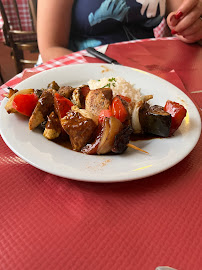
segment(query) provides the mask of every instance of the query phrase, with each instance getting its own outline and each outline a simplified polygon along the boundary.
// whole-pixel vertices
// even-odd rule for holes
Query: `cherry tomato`
[[[38,97],[33,93],[29,94],[19,94],[14,97],[12,105],[15,110],[22,114],[30,117],[38,101]]]

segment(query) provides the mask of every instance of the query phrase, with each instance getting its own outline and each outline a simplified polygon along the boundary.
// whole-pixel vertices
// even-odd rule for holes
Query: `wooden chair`
[[[4,84],[4,81],[3,76],[1,72],[1,65],[0,68],[0,85]]]
[[[23,31],[17,3],[16,0],[12,0],[12,2],[16,15],[17,21],[19,26],[17,30],[9,19],[9,18],[6,13],[2,0],[0,0],[0,10],[3,20],[4,24],[3,25],[3,29],[5,40],[5,45],[9,46],[12,50],[11,55],[14,60],[16,69],[16,72],[19,73],[24,69],[24,65],[28,64],[32,64],[33,65],[38,61],[36,60],[25,59],[25,51],[33,52],[37,52],[38,50],[36,32],[34,26],[34,21],[33,23],[33,27],[32,31]]]
[[[35,31],[36,33],[37,25],[37,0],[28,0],[30,10],[31,18],[32,18],[33,28]]]

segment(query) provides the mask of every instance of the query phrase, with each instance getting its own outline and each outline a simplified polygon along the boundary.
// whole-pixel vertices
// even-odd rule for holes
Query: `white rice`
[[[126,96],[130,98],[133,103],[135,103],[135,101],[139,100],[141,95],[139,89],[135,89],[133,85],[128,82],[124,79],[120,77],[112,77],[108,78],[103,78],[99,80],[92,80],[88,81],[88,84],[91,90],[92,90],[104,87],[104,86],[107,87],[111,88],[113,92],[113,96],[120,95]]]

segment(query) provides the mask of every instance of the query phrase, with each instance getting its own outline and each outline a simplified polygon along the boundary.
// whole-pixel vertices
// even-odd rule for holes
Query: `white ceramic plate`
[[[91,79],[101,79],[102,77],[119,76],[133,84],[136,88],[140,88],[142,94],[153,94],[154,96],[152,103],[164,106],[166,101],[169,99],[183,104],[187,110],[187,115],[179,129],[174,136],[170,138],[139,141],[135,142],[135,145],[149,152],[149,155],[128,148],[125,153],[118,155],[91,156],[78,153],[63,147],[45,139],[40,130],[30,131],[28,127],[28,118],[15,114],[8,114],[4,108],[7,100],[4,100],[0,109],[0,129],[2,137],[11,150],[30,164],[46,172],[63,177],[78,180],[94,182],[117,182],[138,179],[150,176],[161,172],[173,166],[179,162],[189,154],[196,144],[199,138],[201,130],[201,122],[199,114],[195,106],[189,98],[180,90],[173,85],[158,77],[148,73],[139,70],[126,67],[104,64],[80,64],[61,67],[42,72],[27,79],[14,87],[19,90],[27,88],[46,88],[49,83],[54,80],[60,85],[65,85],[78,86],[85,83]]]

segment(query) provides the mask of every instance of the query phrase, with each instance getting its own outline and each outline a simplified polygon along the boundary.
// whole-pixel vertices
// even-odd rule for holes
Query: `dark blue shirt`
[[[130,40],[154,37],[153,30],[162,20],[165,13],[165,0],[76,0],[74,3],[72,13],[72,22],[69,45],[69,49],[76,51],[84,49],[90,46],[96,46]]]

